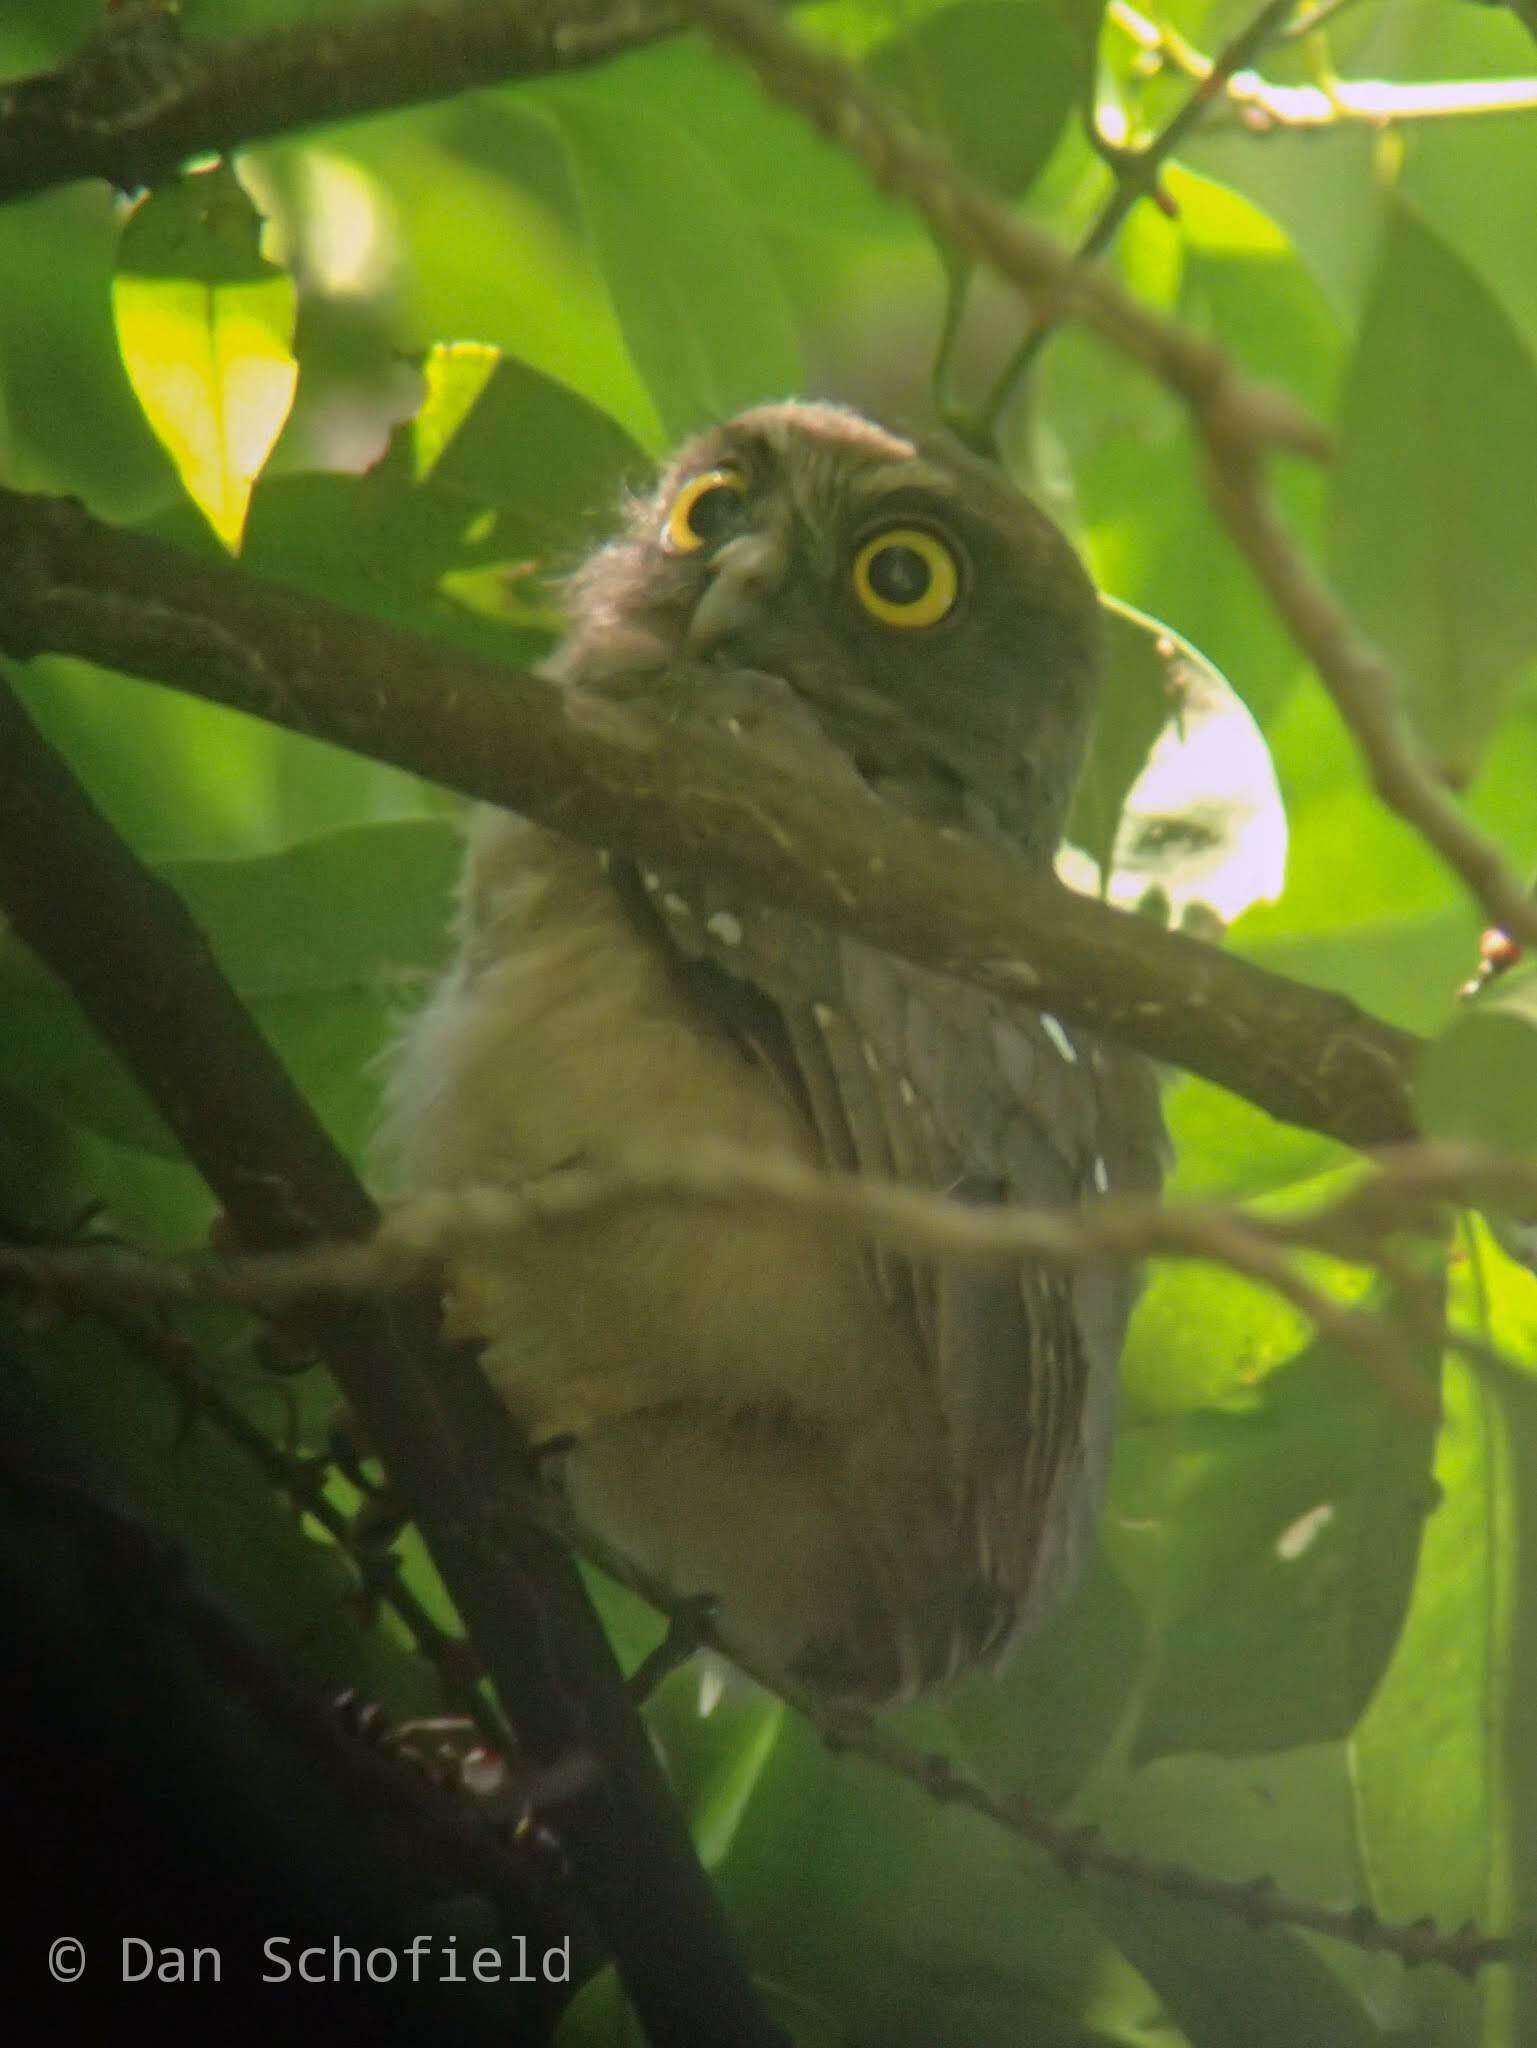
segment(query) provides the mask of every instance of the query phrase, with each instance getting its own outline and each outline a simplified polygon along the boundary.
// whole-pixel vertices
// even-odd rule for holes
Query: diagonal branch
[[[945,248],[987,263],[1035,302],[1041,317],[1074,318],[1167,385],[1189,405],[1207,438],[1323,460],[1330,450],[1327,432],[1282,392],[1246,380],[1222,351],[1195,330],[1157,315],[1096,267],[1081,266],[1052,235],[1011,212],[957,165],[948,151],[909,124],[840,57],[804,41],[755,0],[682,0],[687,12],[753,71],[770,94],[796,109],[813,127],[857,160],[879,188],[902,197],[922,216]]]
[[[894,1729],[866,1713],[831,1707],[777,1675],[754,1671],[744,1668],[803,1715],[833,1754],[855,1756],[884,1773],[904,1779],[930,1801],[967,1810],[983,1822],[1045,1852],[1068,1877],[1101,1881],[1197,1902],[1236,1917],[1255,1930],[1283,1926],[1306,1928],[1359,1949],[1393,1954],[1407,1967],[1436,1962],[1470,1979],[1487,1966],[1528,1960],[1534,1947],[1530,1932],[1487,1934],[1472,1922],[1445,1931],[1429,1916],[1407,1923],[1386,1922],[1365,1904],[1347,1908],[1286,1895],[1268,1875],[1242,1882],[1212,1877],[1179,1864],[1118,1849],[1103,1839],[1100,1827],[1060,1821],[1042,1813],[1023,1797],[995,1792],[944,1753],[919,1748]],[[585,1528],[572,1526],[568,1539],[604,1571],[683,1624],[697,1647],[712,1646],[715,1631],[693,1603],[681,1603],[654,1576],[641,1571]],[[737,1650],[726,1644],[724,1652],[737,1660]]]
[[[63,652],[174,685],[518,810],[572,837],[656,864],[730,875],[757,899],[790,907],[1012,999],[1049,1009],[1231,1088],[1275,1115],[1361,1146],[1389,1144],[1413,1134],[1408,1077],[1418,1041],[1331,995],[1032,876],[972,839],[923,825],[873,801],[856,809],[755,755],[737,739],[590,700],[138,535],[113,532],[71,503],[0,491],[0,646],[17,655]]]
[[[1209,115],[1214,95],[1250,62],[1277,31],[1294,0],[1266,0],[1257,13],[1227,42],[1196,80],[1185,100],[1158,133],[1136,147],[1114,145],[1104,134],[1092,100],[1085,117],[1091,142],[1110,167],[1114,181],[1109,197],[1079,242],[1073,259],[1079,267],[1095,263],[1107,250],[1140,200],[1160,194],[1161,170],[1180,146]],[[1057,313],[1032,319],[1020,344],[1002,370],[982,406],[976,424],[979,434],[991,440],[1010,398],[1029,373],[1061,319]]]
[[[1074,317],[1166,383],[1186,402],[1207,449],[1209,489],[1218,515],[1339,707],[1383,799],[1439,852],[1502,929],[1537,945],[1537,910],[1495,846],[1447,796],[1408,729],[1391,669],[1364,640],[1297,547],[1263,489],[1261,459],[1278,451],[1323,459],[1329,452],[1328,436],[1284,396],[1246,381],[1214,343],[1145,309],[1095,267],[1079,265],[1050,235],[1018,218],[961,170],[946,151],[911,128],[840,59],[808,45],[756,0],[683,0],[690,12],[752,70],[768,90],[859,161],[879,188],[898,193],[920,213],[944,246],[985,262],[1035,300],[1038,318]]]
[[[585,1749],[601,1763],[600,1779],[562,1804],[559,1821],[581,1900],[616,1962],[652,2039],[779,2048],[780,2036],[764,2019],[729,1931],[575,1570],[560,1543],[510,1508],[528,1463],[501,1408],[462,1358],[437,1344],[435,1309],[419,1291],[385,1302],[321,1299],[302,1312],[299,1331],[326,1359],[418,1524],[528,1756],[541,1765]],[[239,1238],[255,1248],[289,1248],[313,1236],[364,1236],[374,1224],[373,1207],[227,984],[179,898],[143,869],[0,682],[0,904],[20,937],[70,988],[90,1022],[139,1082],[223,1203]],[[668,1968],[680,1942],[691,1959],[687,1973]]]

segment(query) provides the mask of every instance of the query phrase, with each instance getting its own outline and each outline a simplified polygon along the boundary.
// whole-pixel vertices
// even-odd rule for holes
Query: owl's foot
[[[711,1646],[719,1613],[719,1602],[715,1594],[700,1594],[682,1599],[673,1609],[664,1638],[642,1661],[625,1683],[637,1705],[644,1705],[672,1673],[683,1666],[700,1650]]]

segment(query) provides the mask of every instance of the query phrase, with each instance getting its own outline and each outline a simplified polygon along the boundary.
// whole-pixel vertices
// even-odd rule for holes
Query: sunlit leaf
[[[1180,636],[1132,607],[1103,599],[1108,645],[1107,675],[1088,759],[1068,823],[1069,848],[1058,865],[1066,880],[1099,891],[1123,908],[1155,909],[1165,922],[1221,928],[1255,902],[1279,896],[1284,878],[1287,837],[1285,813],[1268,751],[1250,712],[1220,673]],[[1079,870],[1072,849],[1082,849],[1099,874]]]
[[[292,348],[297,302],[293,279],[261,256],[261,219],[231,171],[222,166],[161,185],[138,205],[124,229],[112,295],[123,362],[146,416],[170,456],[188,493],[228,550],[238,551],[253,486],[289,414],[299,369]]]
[[[1502,1257],[1486,1232],[1474,1228],[1455,1274],[1455,1318],[1527,1369],[1493,1373],[1453,1358],[1445,1371],[1446,1414],[1435,1465],[1437,1505],[1428,1520],[1413,1597],[1396,1654],[1352,1744],[1357,1821],[1373,1902],[1386,1916],[1407,1920],[1429,1914],[1448,1929],[1469,1921],[1489,1932],[1529,1918],[1537,1891],[1532,1844],[1537,1832],[1537,1551],[1526,1506],[1537,1465],[1537,1388],[1529,1374],[1537,1348],[1537,1282]],[[1527,2040],[1537,2006],[1520,1971],[1483,1973],[1473,1984],[1457,1984],[1446,1971],[1413,1980],[1413,1997],[1436,2040],[1502,2048]]]

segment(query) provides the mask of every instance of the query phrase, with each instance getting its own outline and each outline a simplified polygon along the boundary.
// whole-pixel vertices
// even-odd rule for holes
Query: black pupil
[[[694,537],[704,543],[710,543],[724,536],[734,523],[741,501],[740,493],[728,485],[718,483],[703,491],[694,500],[688,511],[686,522]]]
[[[869,587],[883,601],[896,606],[910,606],[919,602],[928,593],[932,580],[931,566],[917,550],[898,543],[881,547],[870,560],[867,572]]]

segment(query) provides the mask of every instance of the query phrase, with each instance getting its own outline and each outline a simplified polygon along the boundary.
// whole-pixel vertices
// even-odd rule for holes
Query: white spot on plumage
[[[691,915],[690,907],[684,898],[673,892],[668,892],[662,899],[663,909],[673,918],[685,918]]]
[[[736,946],[740,944],[743,936],[743,929],[740,920],[729,911],[722,910],[714,913],[706,920],[705,930],[725,946]]]
[[[1294,1561],[1303,1555],[1334,1517],[1336,1508],[1330,1503],[1325,1502],[1317,1505],[1298,1518],[1281,1533],[1275,1544],[1276,1555],[1284,1562]]]
[[[1042,1011],[1039,1016],[1042,1027],[1050,1041],[1064,1060],[1070,1064],[1078,1064],[1078,1053],[1062,1024],[1055,1016],[1048,1012]]]
[[[1097,1191],[1102,1194],[1107,1193],[1111,1184],[1107,1165],[1102,1155],[1096,1154],[1093,1160],[1091,1171],[1093,1183]]]

